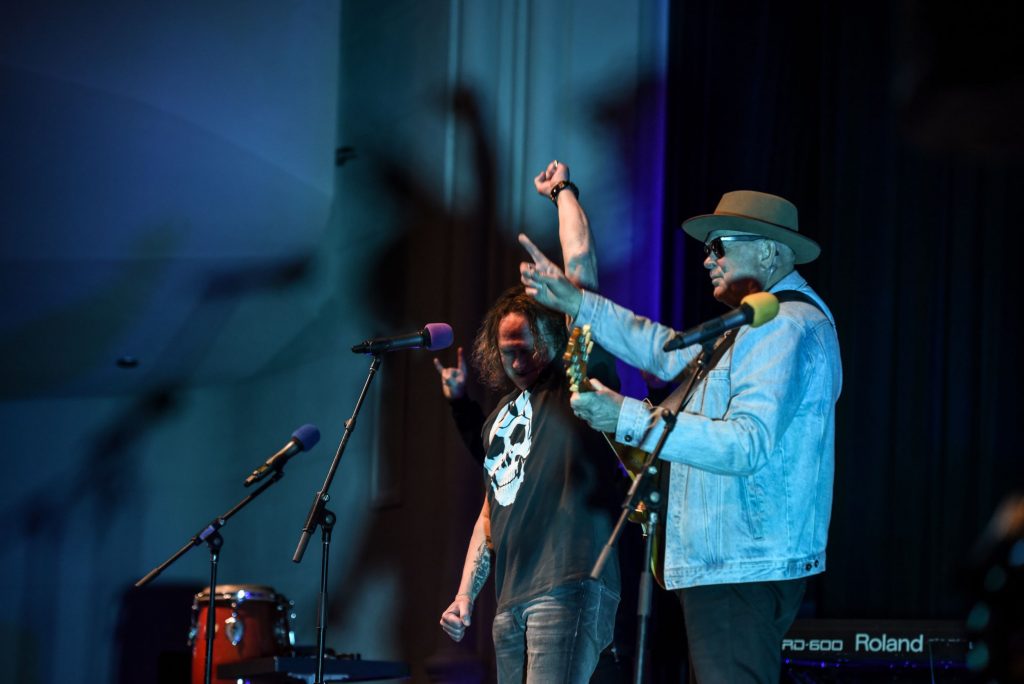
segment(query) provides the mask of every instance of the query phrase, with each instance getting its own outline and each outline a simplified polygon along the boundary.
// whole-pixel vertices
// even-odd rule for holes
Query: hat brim
[[[796,265],[811,262],[820,255],[821,248],[814,240],[786,227],[745,216],[722,214],[708,214],[690,218],[683,222],[682,228],[687,234],[704,243],[707,239],[708,235],[715,231],[732,231],[758,235],[788,245],[794,252]]]

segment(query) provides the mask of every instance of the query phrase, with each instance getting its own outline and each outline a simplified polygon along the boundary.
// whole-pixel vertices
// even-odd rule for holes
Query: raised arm
[[[441,379],[442,393],[448,401],[455,424],[461,438],[474,460],[479,463],[483,462],[485,454],[481,433],[485,418],[480,405],[469,397],[465,388],[468,376],[468,372],[464,356],[464,349],[460,346],[457,351],[457,366],[445,367],[436,356],[433,361]]]
[[[470,624],[474,602],[490,574],[491,563],[489,507],[486,497],[472,533],[468,547],[461,581],[455,599],[443,613],[440,620],[441,627],[448,636],[457,642],[463,638],[466,629]]]
[[[534,180],[535,187],[540,195],[550,199],[553,191],[557,190],[556,201],[559,223],[559,236],[563,257],[564,271],[568,279],[577,286],[594,291],[598,290],[597,258],[594,243],[587,216],[577,197],[577,191],[570,181],[569,166],[556,160],[551,162]]]

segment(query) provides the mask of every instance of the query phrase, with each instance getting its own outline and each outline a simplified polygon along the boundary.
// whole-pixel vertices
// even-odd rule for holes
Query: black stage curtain
[[[1021,486],[1020,323],[1015,282],[1023,256],[1018,201],[1022,196],[1022,74],[1019,43],[1011,34],[1021,23],[1021,10],[1011,3],[948,7],[939,3],[681,2],[672,4],[670,46],[664,321],[689,325],[722,312],[710,295],[700,247],[677,228],[683,218],[712,211],[723,191],[753,188],[785,196],[799,206],[801,229],[823,245],[822,258],[799,269],[825,298],[837,317],[845,377],[838,413],[836,482],[827,571],[808,594],[816,617],[952,618],[965,616],[972,587],[963,575],[973,544],[1001,499]]]
[[[1020,324],[1013,286],[1023,247],[1014,202],[1022,196],[1021,83],[1015,31],[1020,12],[1008,3],[953,16],[936,3],[682,2],[671,3],[662,321],[680,328],[720,314],[701,265],[701,249],[677,228],[685,217],[712,211],[723,191],[755,188],[789,197],[800,207],[801,228],[824,246],[822,258],[800,269],[831,305],[838,322],[846,378],[837,424],[837,471],[828,570],[809,592],[811,616],[842,618],[956,618],[965,616],[971,590],[960,575],[975,540],[1003,497],[1024,485],[1016,451],[1023,423],[1018,402]],[[483,490],[479,470],[458,441],[428,353],[388,356],[380,380],[381,499],[375,528],[349,552],[361,560],[354,574],[398,567],[403,619],[398,629],[404,658],[442,668],[467,656],[491,671],[490,620],[493,614],[493,587],[485,587],[468,639],[456,646],[440,633],[435,621],[453,594]],[[380,317],[378,333],[413,330],[430,320],[448,320],[467,349],[487,307],[515,278],[523,253],[513,239],[520,226],[503,225],[494,132],[489,129],[485,98],[461,89],[450,103],[458,120],[458,167],[474,170],[452,207],[445,206],[437,179],[418,177],[404,160],[373,154],[348,178],[402,228],[377,259],[368,259],[360,295]],[[621,94],[623,105],[598,114],[623,125],[625,154],[632,154],[627,121],[644,120],[645,93]],[[357,582],[345,577],[332,597],[332,620],[343,622]],[[679,628],[665,609],[654,632],[677,658]],[[490,410],[497,396],[472,382],[470,392]],[[641,159],[625,159],[623,168],[636,168]],[[454,349],[438,355],[453,364]],[[659,651],[651,662],[672,660]]]

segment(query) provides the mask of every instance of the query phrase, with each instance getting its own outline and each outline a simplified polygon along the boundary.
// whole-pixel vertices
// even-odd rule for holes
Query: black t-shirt
[[[485,422],[481,433],[486,450],[484,463],[499,610],[543,594],[560,585],[587,577],[613,529],[626,487],[616,457],[602,435],[574,416],[569,403],[570,393],[560,359],[556,358],[530,390],[508,393]],[[589,374],[617,390],[618,382],[613,359],[596,345],[590,357]],[[613,555],[606,564],[601,578],[612,591],[619,592],[619,571],[617,558]]]

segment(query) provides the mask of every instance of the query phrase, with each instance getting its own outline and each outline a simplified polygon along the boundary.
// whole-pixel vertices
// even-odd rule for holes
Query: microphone
[[[255,483],[260,481],[275,471],[283,469],[284,465],[294,456],[303,451],[311,450],[319,441],[320,433],[317,427],[311,424],[306,424],[295,430],[292,434],[292,439],[280,450],[268,459],[248,476],[244,482],[244,486],[248,487]]]
[[[671,351],[696,344],[700,344],[717,337],[725,331],[747,324],[757,327],[771,320],[778,314],[779,302],[775,296],[767,292],[760,292],[743,297],[740,306],[727,313],[676,335],[663,345],[663,351]]]
[[[369,339],[352,347],[352,353],[371,354],[376,354],[404,349],[415,349],[424,348],[430,350],[440,350],[449,347],[453,341],[453,332],[451,326],[445,323],[429,323],[424,328],[417,332],[394,337]]]

